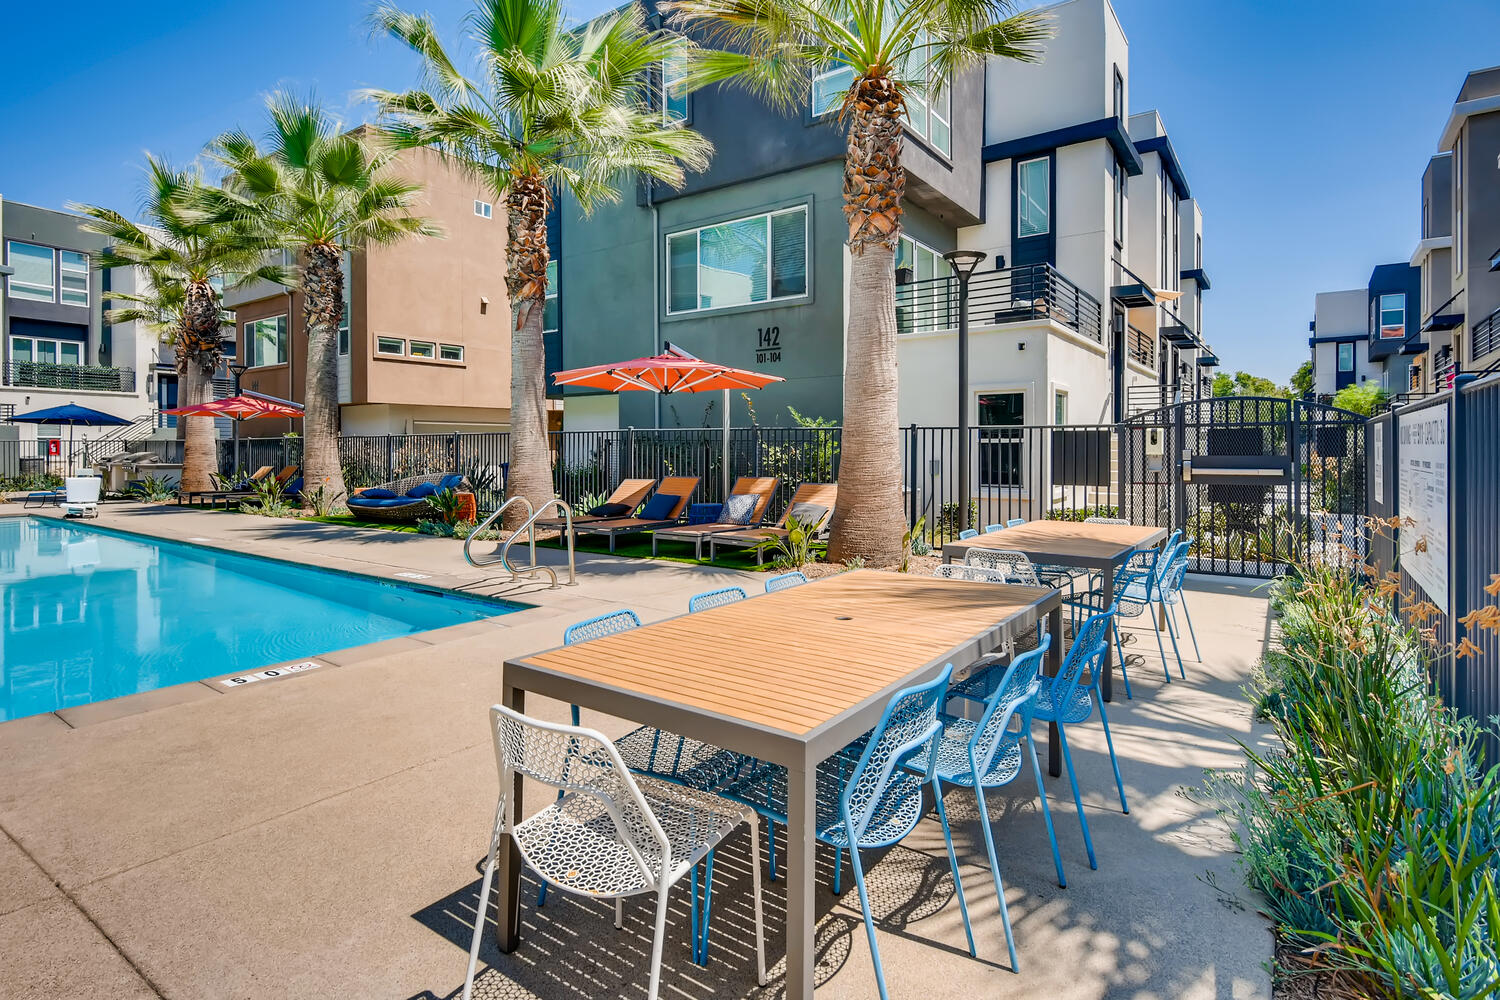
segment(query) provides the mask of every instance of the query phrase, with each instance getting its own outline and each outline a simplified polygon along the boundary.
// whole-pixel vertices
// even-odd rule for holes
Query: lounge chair
[[[668,528],[678,523],[700,483],[699,477],[669,477],[662,480],[652,497],[639,512],[639,516],[599,519],[575,525],[575,532],[582,534],[601,534],[608,537],[610,553],[615,551],[616,539],[619,535]],[[668,497],[676,498],[669,502]]]
[[[65,498],[62,502],[65,516],[74,517],[97,517],[102,480],[92,475],[82,477],[70,477],[65,480]]]
[[[64,500],[66,492],[62,489],[27,492],[23,499],[23,509],[34,506],[42,507],[52,504],[59,504]]]
[[[466,476],[460,473],[450,473],[409,477],[356,491],[346,502],[352,514],[367,520],[391,523],[414,523],[432,511],[427,498],[447,489],[458,491],[471,490]]]
[[[754,505],[744,521],[734,522],[719,520],[710,523],[689,525],[658,530],[653,533],[652,552],[656,556],[660,540],[691,542],[695,544],[695,558],[701,561],[704,541],[716,533],[745,531],[747,527],[757,527],[761,525],[779,482],[777,477],[740,477],[729,492],[731,496],[754,496]]]
[[[218,498],[230,495],[243,494],[247,495],[252,492],[252,485],[258,483],[271,474],[273,470],[271,466],[262,466],[252,475],[230,488],[216,490],[184,492],[178,494],[178,503],[190,505],[203,498],[212,498],[216,502]],[[294,465],[287,468],[295,471]]]
[[[730,532],[715,533],[709,537],[710,561],[716,558],[717,547],[756,548],[768,539],[782,539],[788,536],[786,525],[788,516],[801,504],[822,508],[818,514],[803,525],[816,536],[822,535],[825,531],[837,499],[837,485],[828,483],[805,483],[798,487],[781,518],[775,526]],[[763,551],[757,548],[757,565],[763,564]]]
[[[656,484],[656,479],[627,479],[622,481],[600,507],[618,506],[625,508],[612,514],[592,514],[574,511],[572,519],[574,524],[620,518],[632,515],[646,499]],[[548,529],[565,529],[567,521],[562,518],[547,518],[538,520],[537,527]]]

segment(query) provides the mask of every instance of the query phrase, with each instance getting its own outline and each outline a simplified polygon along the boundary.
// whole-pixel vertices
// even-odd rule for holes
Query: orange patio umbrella
[[[760,389],[771,383],[785,381],[782,377],[737,368],[700,359],[684,350],[667,343],[663,354],[623,362],[585,367],[559,372],[553,376],[558,387],[570,385],[604,389],[612,392],[629,391],[651,391],[663,394],[723,390],[723,469],[725,496],[729,495],[730,480],[729,461],[730,429],[729,392],[734,389]]]
[[[242,420],[270,417],[282,417],[295,418],[303,416],[303,407],[296,403],[271,397],[248,393],[211,401],[163,410],[163,414],[181,416],[229,417],[235,421],[234,430],[235,462],[238,467],[239,424]]]

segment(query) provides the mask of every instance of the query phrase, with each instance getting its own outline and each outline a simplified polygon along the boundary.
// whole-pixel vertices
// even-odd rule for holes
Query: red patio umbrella
[[[163,415],[229,417],[235,421],[234,430],[235,461],[238,466],[239,423],[243,420],[270,417],[283,417],[294,418],[303,416],[303,406],[289,401],[252,394],[243,394],[207,402],[163,410]]]
[[[704,360],[668,343],[661,355],[622,362],[584,367],[556,373],[553,380],[558,386],[572,385],[605,389],[613,392],[628,391],[651,391],[663,394],[723,390],[723,472],[726,499],[729,491],[729,449],[730,427],[729,392],[733,389],[760,389],[771,383],[785,381],[782,377],[741,369]]]

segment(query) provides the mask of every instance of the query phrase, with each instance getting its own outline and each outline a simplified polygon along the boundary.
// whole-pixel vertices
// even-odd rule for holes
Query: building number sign
[[[758,364],[781,362],[780,326],[757,327],[757,339],[756,360]]]

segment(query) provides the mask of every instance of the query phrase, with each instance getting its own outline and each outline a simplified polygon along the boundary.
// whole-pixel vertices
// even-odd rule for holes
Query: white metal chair
[[[934,576],[1005,585],[1040,586],[1029,558],[1025,554],[1008,550],[970,549],[963,564],[943,564],[934,568]],[[1019,652],[1036,648],[1042,639],[1042,627],[1039,621],[1036,628],[1018,636],[1007,636],[998,651],[985,655],[970,665],[967,678],[949,687],[947,697],[983,702],[990,698],[1000,677],[998,666],[1013,661]]]
[[[1029,557],[1021,552],[999,549],[971,548],[965,553],[965,566],[978,567],[1001,573],[1007,578],[1003,582],[1035,587],[1041,585],[1035,566]]]
[[[1084,523],[1101,524],[1124,525],[1128,526],[1132,523],[1127,519],[1097,516],[1091,516],[1084,519]]]
[[[657,999],[670,889],[693,874],[692,923],[694,962],[706,961],[714,849],[742,823],[749,827],[754,901],[758,983],[765,986],[764,934],[756,812],[717,795],[630,773],[613,744],[602,734],[585,728],[547,723],[497,705],[490,709],[500,783],[500,794],[478,904],[463,999],[470,1000],[498,852],[507,834],[513,835],[523,862],[549,884],[583,896],[615,899],[615,927],[623,926],[623,897],[655,892],[657,898],[648,997]],[[517,774],[559,789],[562,796],[536,814],[512,826],[509,797]],[[700,921],[696,869],[700,861],[706,869]]]

